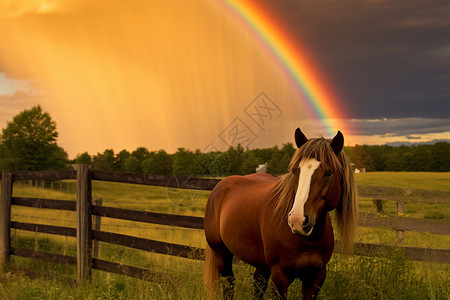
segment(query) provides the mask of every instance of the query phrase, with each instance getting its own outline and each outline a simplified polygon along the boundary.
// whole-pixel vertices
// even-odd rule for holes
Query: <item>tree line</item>
[[[259,149],[245,149],[241,146],[229,147],[227,151],[203,153],[198,150],[192,151],[181,147],[173,154],[169,154],[163,150],[149,152],[146,148],[141,147],[132,152],[123,150],[115,155],[113,150],[108,150],[91,157],[87,152],[78,156],[73,163],[85,163],[92,164],[94,169],[139,173],[169,175],[196,176],[213,176],[218,177],[236,174],[245,174],[254,173],[258,165],[267,163],[267,173],[278,175],[288,172],[287,168],[295,149],[290,142],[280,147],[276,146],[271,148]],[[367,171],[415,171],[446,172],[450,171],[450,144],[445,142],[439,142],[432,145],[404,146],[376,146],[358,145],[351,147],[345,147],[344,150],[349,156],[354,168],[363,169]]]
[[[169,154],[163,150],[149,152],[145,147],[140,147],[131,152],[123,150],[116,154],[112,149],[107,149],[102,153],[92,156],[87,153],[80,154],[75,158],[74,163],[83,163],[92,164],[94,169],[105,170],[152,174],[190,176],[210,176],[219,177],[237,174],[245,174],[254,173],[259,164],[263,164],[267,162],[268,166],[267,171],[272,174],[279,174],[284,173],[295,150],[291,143],[287,143],[280,148],[277,146],[271,148],[246,150],[242,146],[230,147],[225,151],[221,152],[219,151],[204,153],[198,150],[193,151],[184,148],[180,148],[173,154]]]
[[[450,171],[450,143],[444,142],[439,142],[429,145],[425,144],[409,146],[399,146],[377,145],[378,146],[357,145],[353,147],[346,147],[345,149],[355,167],[360,168],[364,168],[368,171],[418,171],[441,172],[446,172]]]
[[[75,159],[69,160],[66,152],[56,142],[58,136],[55,123],[48,113],[44,112],[40,106],[36,106],[29,110],[25,110],[13,118],[2,131],[0,138],[0,171],[33,170],[58,170],[70,168],[70,164],[77,163],[91,164],[94,169],[152,174],[190,176],[210,176],[219,177],[237,174],[245,174],[254,173],[258,165],[267,163],[267,172],[274,175],[278,175],[286,172],[290,160],[296,149],[291,143],[264,149],[245,149],[241,146],[230,147],[225,151],[217,151],[205,153],[198,150],[192,151],[185,148],[178,148],[175,153],[169,154],[165,150],[149,151],[144,147],[140,147],[131,152],[124,150],[116,153],[111,148],[92,156],[86,152],[78,155]],[[368,171],[435,171],[446,172],[450,171],[450,143],[440,142],[432,145],[404,146],[397,147],[384,145],[380,146],[372,146],[360,145],[344,148],[355,168],[364,169]]]

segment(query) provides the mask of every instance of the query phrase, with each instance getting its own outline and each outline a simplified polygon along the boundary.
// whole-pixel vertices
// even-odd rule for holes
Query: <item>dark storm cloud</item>
[[[267,0],[266,5],[270,6],[297,38],[309,51],[322,71],[335,88],[352,116],[359,119],[366,118],[404,118],[413,117],[436,118],[450,118],[450,1],[445,1],[430,0],[362,1],[361,0],[347,1],[338,0],[318,1]]]
[[[405,136],[411,138],[411,135],[426,134],[450,131],[450,119],[426,118],[402,118],[400,119],[371,119],[351,120],[352,125],[360,130],[363,135],[397,136]]]

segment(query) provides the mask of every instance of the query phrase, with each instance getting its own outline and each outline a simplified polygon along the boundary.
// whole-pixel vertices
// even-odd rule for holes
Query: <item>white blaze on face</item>
[[[288,222],[293,232],[308,234],[308,233],[303,232],[303,222],[305,221],[304,210],[304,206],[307,200],[309,195],[312,176],[317,168],[320,166],[320,162],[314,159],[303,159],[299,165],[300,169],[300,173],[298,186],[295,197],[293,207],[289,213]]]

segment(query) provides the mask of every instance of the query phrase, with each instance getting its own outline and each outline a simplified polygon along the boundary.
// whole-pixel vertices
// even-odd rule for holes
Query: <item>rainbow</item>
[[[332,136],[336,133],[338,125],[338,120],[345,119],[345,114],[334,94],[324,78],[315,68],[305,52],[289,34],[289,31],[284,28],[258,1],[226,0],[216,0],[220,5],[239,22],[250,30],[253,36],[272,58],[290,81],[301,99],[306,99],[306,108],[312,116],[321,120],[329,135]]]

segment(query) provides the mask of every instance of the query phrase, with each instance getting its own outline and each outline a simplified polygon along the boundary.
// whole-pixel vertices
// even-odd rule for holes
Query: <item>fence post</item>
[[[0,216],[0,264],[4,265],[9,262],[10,256],[10,231],[11,209],[12,194],[13,182],[13,176],[11,172],[2,172],[1,189],[1,193]]]
[[[378,215],[379,214],[383,214],[383,200],[377,199],[374,200],[374,201],[376,205]]]
[[[397,201],[397,215],[401,216],[404,215],[404,202],[402,201]],[[402,243],[404,238],[404,231],[402,230],[397,230],[398,243]]]
[[[76,193],[77,197],[77,275],[77,280],[79,284],[81,284],[91,279],[92,267],[92,225],[91,202],[91,173],[89,169],[89,165],[83,164],[76,165],[77,175]]]

